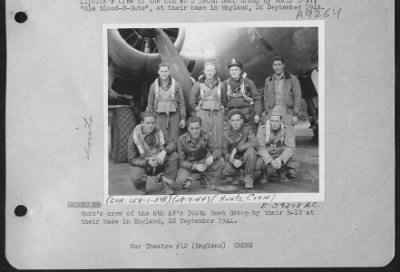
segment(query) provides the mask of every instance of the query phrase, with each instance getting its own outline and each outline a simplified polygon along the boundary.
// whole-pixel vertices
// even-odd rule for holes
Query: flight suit
[[[153,191],[159,191],[164,189],[167,194],[173,194],[170,184],[174,182],[176,178],[178,165],[178,156],[176,152],[176,143],[173,141],[165,142],[162,131],[157,126],[151,134],[144,134],[143,125],[139,124],[135,128],[132,134],[128,139],[128,160],[131,166],[130,177],[131,180],[137,193],[143,193]],[[148,162],[148,158],[155,156],[164,149],[167,154],[163,165],[160,165],[156,167],[151,167]],[[162,179],[163,176],[168,179]]]
[[[177,145],[178,146],[179,166],[176,185],[176,189],[180,188],[197,180],[200,180],[200,185],[205,185],[208,183],[211,185],[217,185],[220,178],[222,169],[224,164],[221,158],[221,149],[216,146],[212,139],[206,133],[202,131],[198,139],[193,139],[188,132],[185,133],[179,137]],[[208,167],[205,172],[200,173],[193,168],[193,164],[204,164],[205,160],[210,156],[214,156],[214,163]]]
[[[293,115],[298,115],[300,111],[301,101],[301,90],[299,80],[293,75],[284,71],[280,77],[275,74],[270,76],[265,80],[264,95],[264,107],[267,116],[272,110],[280,110],[284,124],[292,128],[294,136],[293,121]]]
[[[240,110],[243,114],[245,123],[250,125],[255,135],[258,125],[254,123],[254,116],[257,115],[261,117],[262,111],[262,95],[257,89],[253,81],[246,77],[246,73],[243,73],[239,80],[235,80],[231,78],[231,77],[224,81],[226,92],[227,99],[226,108],[226,112],[231,110],[236,109]]]
[[[223,151],[225,158],[226,163],[222,173],[223,176],[226,177],[242,176],[241,169],[245,170],[244,171],[245,178],[244,180],[246,188],[253,188],[253,186],[255,175],[254,171],[255,169],[257,157],[256,146],[257,148],[257,141],[254,133],[251,127],[247,125],[243,125],[238,131],[234,131],[230,126],[224,133],[224,146]],[[237,152],[233,158],[242,161],[242,166],[236,169],[231,162],[231,155],[234,148],[236,148]],[[234,179],[234,184],[238,183],[238,179]]]
[[[179,83],[174,78],[170,77],[165,82],[158,78],[154,81],[150,87],[147,110],[156,114],[156,126],[162,130],[166,138],[176,140],[179,135],[179,126],[180,120],[186,120],[186,107],[182,89]]]
[[[222,148],[224,125],[224,106],[226,103],[226,98],[225,85],[217,78],[212,81],[206,80],[204,76],[193,85],[190,96],[190,105],[193,110],[194,108],[194,114],[202,119],[202,130],[208,134],[216,144],[218,148]]]
[[[281,128],[275,131],[270,127],[269,121],[259,127],[257,134],[257,139],[258,145],[257,150],[258,154],[262,160],[257,162],[256,171],[262,171],[266,172],[268,166],[271,162],[277,158],[280,158],[282,162],[282,166],[279,170],[280,175],[282,180],[286,181],[285,175],[288,174],[294,177],[296,173],[296,169],[295,168],[297,165],[293,158],[295,154],[295,139],[291,129],[287,126],[281,123]]]

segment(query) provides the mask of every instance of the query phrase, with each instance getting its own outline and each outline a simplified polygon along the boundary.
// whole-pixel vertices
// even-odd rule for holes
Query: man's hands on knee
[[[234,157],[236,155],[237,151],[236,147],[235,149],[234,147],[230,155],[229,160],[229,161],[233,163]]]
[[[158,164],[158,165],[162,165],[164,163],[166,156],[166,151],[162,150],[164,151],[161,151],[161,152],[157,154],[156,159],[156,160]]]
[[[231,161],[232,165],[236,168],[240,168],[242,165],[242,161],[241,161],[237,159],[232,159]]]
[[[152,167],[157,167],[158,165],[157,158],[155,157],[150,157],[148,160],[148,164]]]
[[[279,158],[276,159],[271,162],[271,164],[274,169],[280,169],[282,166],[282,160]]]
[[[213,164],[214,160],[214,156],[210,156],[206,159],[205,164],[207,166],[211,166]]]
[[[203,172],[207,169],[207,165],[203,164],[195,164],[194,163],[193,168],[199,172]]]

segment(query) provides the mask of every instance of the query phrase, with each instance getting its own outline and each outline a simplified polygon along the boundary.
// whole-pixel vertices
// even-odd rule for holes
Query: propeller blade
[[[168,36],[163,30],[159,29],[155,29],[156,36],[154,41],[157,47],[159,53],[161,57],[162,61],[168,63],[170,67],[170,72],[173,77],[182,85],[183,93],[185,98],[186,106],[187,110],[189,110],[189,95],[193,84],[190,78],[190,74],[182,58],[179,54],[177,50],[172,42]]]

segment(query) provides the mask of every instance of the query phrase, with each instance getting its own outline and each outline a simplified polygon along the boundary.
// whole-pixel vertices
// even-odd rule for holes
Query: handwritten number
[[[299,9],[298,14],[297,12],[296,20],[303,17],[302,11]]]
[[[310,17],[308,18],[311,19],[312,15],[312,11],[313,10],[309,9],[307,10],[306,11],[306,16]]]
[[[340,18],[340,14],[342,10],[342,8],[337,9],[333,8],[323,8],[322,9],[320,5],[313,5],[307,4],[309,5],[305,5],[305,9],[304,13],[303,10],[299,9],[296,15],[296,20],[299,19],[303,19],[301,18],[306,17],[309,19],[322,17],[327,18],[332,16],[333,18],[334,16],[338,19]]]
[[[337,17],[338,20],[340,15],[340,14],[342,10],[342,8],[339,8],[337,12],[336,11],[334,8],[332,13],[333,13],[334,16],[335,14]]]

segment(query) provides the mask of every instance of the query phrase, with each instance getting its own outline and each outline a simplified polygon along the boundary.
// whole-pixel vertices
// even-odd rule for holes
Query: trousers
[[[282,164],[281,169],[282,170],[287,171],[287,172],[292,174],[296,174],[296,169],[299,165],[298,161],[297,161],[292,157],[285,163],[287,164]],[[267,174],[268,170],[272,169],[272,167],[270,164],[266,165],[265,165],[264,161],[260,158],[259,158],[256,163],[255,171],[258,172],[263,172]],[[271,156],[275,159],[279,154],[276,156]]]
[[[180,117],[178,112],[173,112],[175,113],[169,113],[168,115],[165,113],[157,113],[156,116],[156,126],[160,128],[162,131],[164,135],[165,139],[172,139],[174,140],[178,138],[179,134],[179,127]]]
[[[213,163],[206,171],[201,173],[196,171],[192,171],[188,169],[184,168],[179,168],[178,170],[176,182],[174,190],[175,189],[180,189],[187,180],[194,181],[198,180],[203,181],[207,183],[217,185],[219,182],[220,177],[221,179],[221,172],[224,166],[224,160],[221,158]]]
[[[199,109],[200,110],[196,111],[196,115],[202,119],[202,130],[208,133],[214,141],[216,144],[218,148],[222,148],[223,137],[224,129],[224,111],[222,110],[214,111]]]
[[[139,192],[154,192],[163,190],[164,186],[162,182],[153,182],[148,180],[147,177],[153,177],[158,175],[162,175],[167,178],[171,180],[175,181],[177,175],[178,163],[178,153],[174,152],[166,157],[164,164],[159,166],[155,168],[149,167],[144,167],[132,166],[130,172],[130,179],[133,185],[135,190]]]
[[[253,148],[248,148],[243,154],[239,154],[235,159],[240,159],[238,160],[242,161],[242,166],[238,168],[235,168],[230,162],[226,162],[225,166],[221,174],[225,177],[229,177],[236,176],[241,174],[241,169],[243,169],[246,176],[253,176],[256,164],[257,158],[257,153],[255,149]]]

